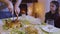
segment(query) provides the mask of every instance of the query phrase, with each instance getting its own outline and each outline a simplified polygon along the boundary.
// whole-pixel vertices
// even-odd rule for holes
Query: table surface
[[[30,17],[26,16],[28,17],[23,17],[23,18],[27,19],[31,21],[34,21],[32,20],[36,18],[34,18],[29,16]],[[49,34],[49,33],[45,31],[40,28],[40,29],[42,32],[42,34]],[[51,34],[60,34],[60,28],[59,31],[50,33]],[[0,19],[0,26],[2,22],[3,25],[2,20],[2,19]],[[40,23],[39,19],[37,19],[39,23],[38,24]],[[22,19],[22,17],[21,17],[18,18]],[[1,30],[1,26],[0,28]],[[16,18],[16,17],[15,16],[15,18]],[[36,22],[37,21],[35,21],[35,22]],[[41,26],[41,25],[40,24],[40,26]]]

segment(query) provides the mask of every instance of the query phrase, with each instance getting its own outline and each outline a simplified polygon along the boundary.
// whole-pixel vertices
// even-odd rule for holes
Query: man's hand
[[[20,12],[20,8],[19,7],[22,1],[23,0],[16,0],[16,2],[14,6],[15,8],[14,7],[16,15],[18,16]]]
[[[15,14],[18,16],[20,12],[20,8],[15,6]]]
[[[11,4],[10,2],[7,6],[10,12],[13,12],[14,10],[12,2]]]

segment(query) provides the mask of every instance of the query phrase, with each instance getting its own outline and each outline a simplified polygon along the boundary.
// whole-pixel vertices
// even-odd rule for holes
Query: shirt
[[[58,13],[52,14],[51,11],[47,13],[46,12],[45,18],[45,22],[49,19],[53,19],[54,21],[54,26],[58,28],[60,28],[60,17]]]
[[[52,14],[51,11],[49,13],[48,11],[45,15],[45,22],[49,19],[51,19],[55,21],[55,20],[57,17],[57,13]]]

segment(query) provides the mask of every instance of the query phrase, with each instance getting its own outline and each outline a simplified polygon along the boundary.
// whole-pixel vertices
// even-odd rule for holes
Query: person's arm
[[[0,2],[1,2],[5,3],[10,12],[13,12],[13,5],[11,1],[7,0],[0,0]]]
[[[16,2],[15,6],[18,7],[19,7],[20,3],[21,5],[22,0],[16,0]]]
[[[20,8],[19,7],[22,1],[23,0],[16,0],[16,2],[14,6],[15,8],[15,12],[17,16],[20,12]]]

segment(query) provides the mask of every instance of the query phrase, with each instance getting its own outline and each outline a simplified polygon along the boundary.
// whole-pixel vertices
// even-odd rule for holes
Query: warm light
[[[39,3],[34,3],[34,4],[28,7],[28,13],[29,15],[33,14],[35,17],[35,15],[39,18],[43,20],[44,20],[45,15],[44,17],[45,13],[45,8],[44,10],[45,6],[46,5]],[[34,9],[34,13],[33,11]]]
[[[41,19],[43,22],[45,15],[45,8],[44,10],[45,6],[45,5],[40,3],[36,3],[34,4],[35,8],[34,6],[34,11],[37,15],[37,17]]]

